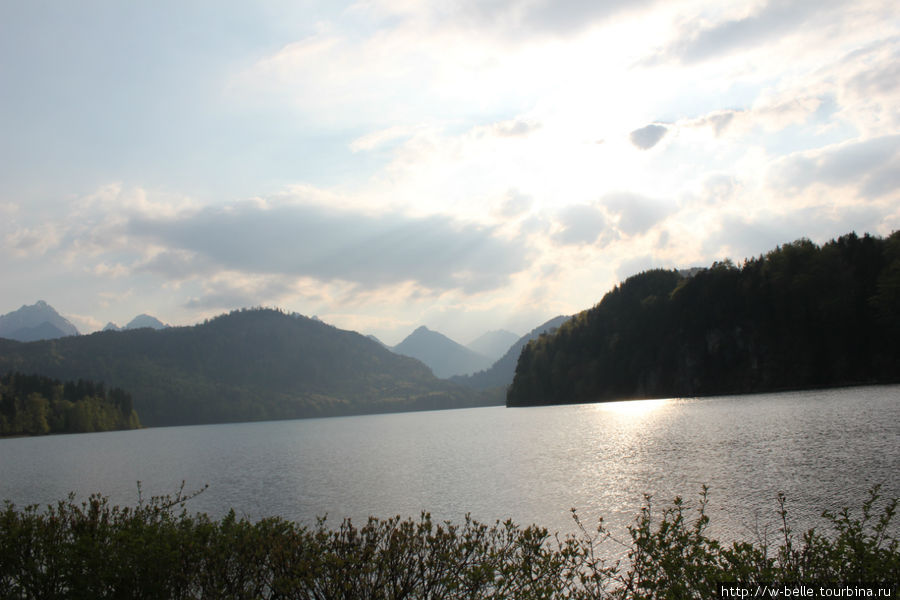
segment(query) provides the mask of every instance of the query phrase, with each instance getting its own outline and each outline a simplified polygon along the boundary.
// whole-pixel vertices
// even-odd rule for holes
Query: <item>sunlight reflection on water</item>
[[[331,523],[348,515],[357,521],[370,516],[416,516],[424,509],[438,518],[459,521],[468,513],[484,522],[510,518],[521,524],[539,523],[553,531],[574,531],[569,508],[577,508],[585,524],[593,526],[601,516],[622,536],[644,501],[644,493],[652,494],[655,507],[667,504],[677,494],[695,506],[702,484],[709,484],[713,533],[745,538],[766,527],[770,533],[777,531],[776,494],[786,492],[797,531],[814,522],[822,510],[859,505],[872,484],[883,483],[887,495],[900,495],[900,386],[712,398],[647,400],[598,404],[506,409],[502,407],[308,420],[149,429],[137,431],[0,440],[0,496],[18,504],[54,502],[74,490],[82,497],[96,491],[110,496],[114,503],[132,504],[137,499],[135,481],[142,481],[145,495],[175,492],[183,479],[189,490],[211,485],[188,509],[222,516],[229,508],[253,518],[276,515],[307,522],[327,514]]]
[[[638,400],[622,401],[601,403],[590,405],[591,409],[604,413],[611,413],[627,417],[642,417],[673,404],[674,399],[650,399],[646,400]]]

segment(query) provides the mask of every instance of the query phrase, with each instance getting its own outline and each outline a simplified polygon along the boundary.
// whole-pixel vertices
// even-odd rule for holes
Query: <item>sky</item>
[[[395,344],[421,324],[466,344],[485,331],[504,328],[521,335],[552,317],[589,308],[621,280],[648,268],[689,268],[728,258],[738,262],[804,236],[819,244],[851,231],[885,236],[900,228],[900,7],[895,0],[696,1],[692,0],[411,0],[204,2],[188,0],[0,2],[0,314],[44,299],[86,333],[146,312],[172,325],[188,325],[240,307],[269,306],[303,314]]]

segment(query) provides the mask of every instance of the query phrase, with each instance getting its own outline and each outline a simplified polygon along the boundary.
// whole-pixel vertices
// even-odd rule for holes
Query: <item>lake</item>
[[[327,514],[331,523],[346,517],[418,516],[425,509],[438,519],[461,521],[466,513],[484,522],[510,518],[521,524],[539,523],[552,531],[572,532],[571,508],[577,508],[585,523],[594,524],[599,515],[619,533],[631,522],[649,492],[660,507],[679,494],[695,506],[702,484],[708,484],[714,535],[750,539],[759,531],[778,532],[776,493],[787,494],[789,515],[799,529],[814,524],[822,509],[858,508],[872,485],[880,483],[886,496],[900,496],[900,386],[874,386],[831,390],[723,397],[637,401],[528,408],[486,408],[286,421],[180,427],[0,440],[0,496],[19,505],[56,502],[72,490],[82,498],[95,491],[109,496],[114,504],[135,504],[140,480],[145,496],[174,493],[184,480],[187,489],[210,488],[189,503],[188,509],[220,516],[230,509],[252,518],[276,515],[309,523]]]

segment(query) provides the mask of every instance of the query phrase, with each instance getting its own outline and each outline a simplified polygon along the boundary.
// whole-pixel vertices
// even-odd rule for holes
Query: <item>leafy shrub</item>
[[[523,528],[509,521],[488,526],[467,517],[462,524],[435,523],[427,512],[416,519],[370,519],[359,528],[348,519],[333,529],[321,518],[313,528],[275,517],[252,522],[231,512],[220,520],[186,512],[185,503],[198,493],[185,494],[183,488],[174,496],[140,497],[136,508],[112,506],[99,494],[77,504],[74,494],[41,512],[36,505],[19,510],[8,501],[0,515],[0,592],[3,598],[154,598],[391,599],[632,599],[713,597],[719,583],[795,582],[820,583],[862,582],[891,584],[900,581],[900,554],[892,523],[898,500],[889,500],[878,514],[879,489],[874,487],[857,518],[848,509],[824,515],[832,527],[827,535],[812,529],[798,538],[789,529],[784,497],[779,498],[783,537],[778,548],[770,548],[768,540],[725,544],[707,536],[706,489],[702,491],[695,513],[679,497],[655,516],[650,496],[629,529],[626,555],[618,562],[602,559],[601,546],[615,540],[601,521],[595,532],[589,532],[572,511],[580,533],[562,538],[534,525]]]

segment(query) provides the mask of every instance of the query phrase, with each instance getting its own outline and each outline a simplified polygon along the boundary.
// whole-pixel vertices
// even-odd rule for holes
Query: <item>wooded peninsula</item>
[[[52,433],[76,433],[140,428],[140,423],[129,394],[118,388],[106,389],[104,384],[83,380],[62,382],[48,377],[18,373],[8,373],[0,378],[0,436],[23,435],[38,435]]]
[[[610,400],[749,393],[900,381],[900,231],[886,238],[851,233],[820,246],[804,238],[737,265],[728,260],[712,264],[711,268],[686,271],[650,270],[629,278],[607,294],[597,305],[573,317],[555,332],[532,341],[522,350],[507,398],[507,406],[573,403]]]

